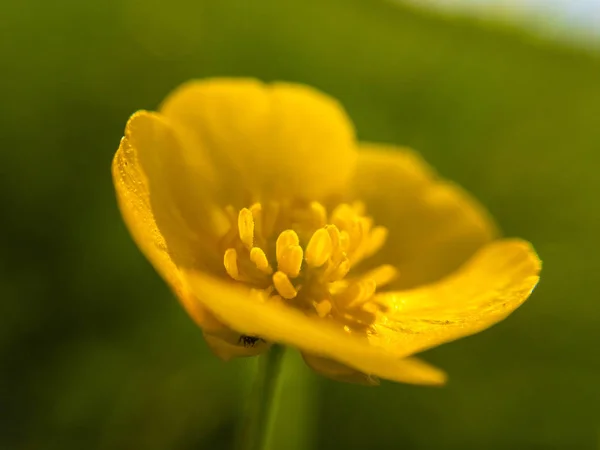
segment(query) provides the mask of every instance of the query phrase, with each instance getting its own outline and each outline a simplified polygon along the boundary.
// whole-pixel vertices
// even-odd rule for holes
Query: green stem
[[[283,346],[274,345],[268,352],[259,358],[259,365],[255,382],[254,390],[252,394],[252,402],[249,409],[243,434],[243,439],[240,446],[241,450],[263,450],[267,449],[277,401],[278,387],[281,370],[281,364],[285,350]]]

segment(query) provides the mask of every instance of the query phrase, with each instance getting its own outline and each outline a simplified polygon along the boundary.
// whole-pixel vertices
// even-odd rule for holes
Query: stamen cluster
[[[236,213],[232,207],[225,208],[231,224],[230,229],[221,242],[224,249],[224,267],[229,277],[264,293],[263,297],[268,301],[280,301],[322,318],[330,318],[342,322],[347,331],[362,329],[372,323],[375,312],[383,307],[374,301],[375,290],[395,279],[396,271],[392,266],[384,265],[361,276],[348,276],[353,267],[379,250],[385,242],[387,231],[384,227],[374,226],[371,218],[364,215],[364,206],[360,203],[351,204],[341,203],[328,215],[325,207],[316,201],[308,204],[298,203],[257,203]]]

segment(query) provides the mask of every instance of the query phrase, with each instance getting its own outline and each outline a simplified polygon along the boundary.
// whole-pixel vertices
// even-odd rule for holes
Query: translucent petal
[[[237,206],[244,206],[249,197],[296,197],[314,200],[335,192],[345,185],[354,168],[356,156],[353,127],[341,106],[333,99],[309,87],[292,84],[266,84],[250,79],[214,79],[186,83],[173,92],[162,105],[161,112],[172,122],[182,126],[178,129],[186,144],[186,159],[191,166],[212,165],[221,182],[214,192]]]
[[[496,234],[496,229],[490,217],[480,204],[465,191],[456,185],[438,178],[427,164],[415,153],[409,150],[376,144],[362,144],[359,154],[356,175],[353,181],[353,196],[366,204],[368,214],[373,216],[376,224],[386,226],[389,231],[385,244],[374,256],[366,260],[364,268],[369,269],[384,263],[390,263],[398,269],[399,275],[389,289],[404,289],[435,281],[451,273],[467,260],[482,246],[493,239]]]
[[[301,354],[309,367],[322,375],[337,381],[367,385],[380,385],[379,378],[366,374],[334,360],[306,353]],[[406,358],[403,361],[407,368],[406,372],[407,376],[405,380],[395,380],[408,383],[420,384],[420,380],[426,380],[431,378],[431,370],[439,374],[439,370],[422,361],[417,358]]]
[[[167,164],[163,164],[164,160],[178,153],[177,142],[167,124],[151,113],[139,112],[132,116],[126,127],[126,133],[114,157],[112,167],[113,180],[120,209],[125,222],[136,243],[158,272],[168,283],[198,323],[203,323],[206,313],[202,305],[192,301],[178,268],[181,265],[192,267],[204,267],[198,261],[198,251],[206,247],[206,242],[200,242],[196,234],[190,228],[180,209],[183,204],[175,201],[177,190],[180,186],[171,184],[170,170],[175,170]]]
[[[379,380],[375,377],[363,373],[355,369],[331,359],[318,356],[307,353],[302,354],[304,360],[309,367],[315,371],[328,378],[339,381],[357,384],[370,385],[380,385]]]
[[[342,328],[324,320],[310,317],[282,303],[262,301],[241,286],[226,282],[200,272],[188,272],[186,278],[196,297],[221,321],[228,326],[243,334],[260,337],[269,342],[276,342],[292,346],[308,353],[333,359],[366,374],[397,381],[421,384],[442,384],[445,380],[444,373],[423,363],[418,363],[409,359],[399,359],[379,348],[373,346],[363,337],[346,333]]]
[[[434,284],[407,291],[384,293],[377,295],[376,301],[386,306],[388,311],[378,313],[374,330],[369,339],[371,343],[399,356],[405,356],[466,336],[479,332],[504,319],[526,300],[538,281],[541,264],[539,259],[529,243],[514,239],[506,239],[489,244],[483,248],[465,265],[454,274]]]

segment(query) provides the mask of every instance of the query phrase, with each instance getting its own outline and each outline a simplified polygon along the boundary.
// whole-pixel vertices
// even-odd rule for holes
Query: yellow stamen
[[[283,298],[287,299],[291,299],[295,298],[298,293],[285,273],[278,271],[273,276],[273,283],[277,291]]]
[[[237,253],[234,248],[230,248],[225,251],[224,258],[224,266],[229,276],[233,279],[238,281],[240,280],[237,262]]]
[[[387,238],[388,232],[387,228],[380,226],[373,228],[370,235],[368,247],[365,253],[365,256],[370,256],[374,254],[382,248]]]
[[[247,285],[260,301],[285,302],[288,307],[295,307],[321,318],[331,318],[351,327],[352,332],[364,331],[373,322],[376,312],[386,309],[375,294],[376,289],[391,282],[398,275],[392,266],[383,265],[366,273],[352,273],[352,277],[346,277],[356,264],[372,254],[384,244],[387,232],[384,227],[374,227],[372,219],[364,214],[364,205],[359,203],[339,204],[330,215],[320,202],[291,201],[255,203],[236,212],[229,206],[224,209],[224,229],[229,221],[229,230],[223,233],[221,244],[224,251],[224,265],[228,276]]]
[[[278,303],[280,304],[284,302],[284,300],[281,296],[277,294],[272,294],[268,299],[269,302],[272,303]]]
[[[332,240],[328,231],[324,228],[319,228],[312,236],[306,248],[306,253],[305,257],[307,264],[311,267],[321,267],[331,256],[333,248]]]
[[[331,311],[332,309],[332,305],[330,301],[328,300],[324,300],[314,305],[316,311],[319,317],[323,318],[327,316]]]
[[[364,278],[373,280],[376,284],[378,288],[388,284],[394,280],[397,276],[398,272],[393,266],[389,265],[382,265],[370,271],[363,276]]]
[[[377,304],[372,302],[367,302],[362,306],[362,310],[370,314],[374,314],[377,312],[379,308]]]
[[[278,270],[293,278],[297,277],[299,275],[302,263],[303,256],[303,252],[302,248],[298,245],[291,245],[281,251],[280,256],[277,261],[278,263]]]
[[[265,253],[261,248],[257,247],[253,247],[250,252],[250,259],[256,266],[260,271],[266,274],[270,275],[273,271],[269,264],[267,257]]]
[[[231,222],[231,223],[235,223],[236,217],[239,215],[237,214],[236,213],[236,209],[231,205],[227,205],[224,209],[226,215]]]
[[[253,245],[254,235],[254,221],[252,213],[249,209],[245,208],[240,210],[238,217],[238,227],[239,235],[240,239],[248,249],[251,249]]]
[[[340,232],[340,242],[339,244],[340,248],[343,252],[347,252],[348,251],[350,247],[351,239],[349,233],[344,230]]]
[[[270,237],[274,230],[275,225],[279,216],[280,208],[279,203],[273,202],[269,202],[263,205],[261,203],[262,215],[262,232],[264,237],[266,238]]]
[[[357,200],[352,203],[352,208],[357,215],[361,215],[362,217],[365,213],[366,209],[364,202]]]
[[[355,221],[352,228],[349,233],[350,239],[348,246],[348,250],[351,254],[350,259],[353,264],[357,263],[363,258],[366,244],[367,243],[366,238],[369,231],[370,224],[364,217]]]
[[[348,288],[340,297],[345,302],[345,306],[350,309],[360,305],[372,297],[376,289],[376,284],[372,279],[368,279],[355,283]]]
[[[366,218],[362,218],[358,220],[357,225],[357,238],[358,242],[357,243],[358,245],[362,244],[364,239],[368,236],[369,230],[370,232],[371,222]]]
[[[326,208],[321,203],[317,202],[312,202],[310,205],[310,209],[313,216],[314,224],[315,227],[320,228],[325,226],[327,218]]]
[[[350,262],[347,257],[343,257],[345,258],[328,274],[328,279],[333,282],[335,281],[342,280],[349,272],[351,267]]]
[[[340,244],[340,240],[341,238],[339,229],[334,225],[327,225],[325,228],[330,236],[333,248],[337,250],[339,248]]]
[[[254,224],[254,235],[255,239],[258,237],[263,237],[262,214],[262,207],[260,203],[255,203],[249,208],[252,215],[253,220]]]
[[[350,283],[346,280],[337,280],[339,281],[330,282],[328,288],[329,293],[332,295],[337,296],[343,293],[348,288],[349,284]]]
[[[276,257],[277,261],[279,261],[283,252],[287,247],[291,246],[295,246],[299,245],[299,240],[298,236],[296,232],[290,229],[289,229],[282,232],[278,237],[276,243]]]
[[[352,222],[355,218],[356,214],[351,207],[347,204],[339,204],[333,211],[331,215],[331,222],[339,228],[342,229],[346,229],[350,227]]]
[[[231,228],[231,221],[225,209],[214,208],[208,211],[208,220],[211,224],[217,236],[225,236],[230,232]]]

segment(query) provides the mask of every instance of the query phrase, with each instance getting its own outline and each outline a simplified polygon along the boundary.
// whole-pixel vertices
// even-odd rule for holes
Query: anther
[[[376,284],[378,288],[388,284],[394,280],[397,276],[398,272],[393,266],[389,265],[382,265],[374,269],[363,275],[363,278],[368,279],[372,279]]]
[[[379,308],[377,304],[372,302],[367,302],[362,306],[362,310],[370,314],[375,314],[378,312]]]
[[[357,200],[352,203],[352,209],[354,210],[357,215],[364,216],[366,209],[364,202]]]
[[[312,236],[306,248],[306,253],[305,257],[307,264],[311,267],[321,267],[331,256],[333,248],[332,240],[328,231],[324,228],[319,228]]]
[[[234,248],[230,248],[225,251],[224,258],[224,266],[229,276],[233,279],[238,281],[240,280],[238,267],[237,262],[237,253]]]
[[[327,218],[326,208],[321,203],[317,202],[311,202],[310,207],[314,222],[314,227],[319,228],[325,226]]]
[[[314,304],[315,309],[319,317],[322,318],[326,317],[331,311],[332,309],[332,305],[330,301],[328,300],[324,300],[322,301]]]
[[[388,229],[382,226],[376,226],[371,232],[369,238],[369,242],[368,247],[365,253],[365,256],[370,256],[374,254],[382,248],[386,241],[388,234]]]
[[[277,239],[276,244],[276,257],[277,261],[279,261],[283,252],[287,247],[291,246],[295,246],[299,245],[299,239],[297,233],[294,231],[289,229],[280,233]]]
[[[262,207],[260,203],[255,203],[249,208],[252,215],[253,220],[254,224],[254,238],[260,237],[264,237],[263,233],[262,218]]]
[[[226,215],[233,225],[235,222],[236,218],[238,214],[236,214],[236,209],[231,205],[227,205],[224,209]]]
[[[281,251],[280,256],[277,261],[278,263],[278,270],[293,278],[297,277],[299,275],[301,268],[303,256],[303,252],[302,248],[298,245],[291,245]]]
[[[350,262],[346,256],[328,275],[329,281],[338,281],[343,279],[347,275],[350,270],[351,266]]]
[[[331,215],[331,222],[337,226],[342,229],[348,228],[356,217],[356,213],[349,205],[344,203],[337,206],[333,211]]]
[[[392,266],[382,265],[357,278],[348,278],[347,274],[356,263],[380,249],[384,244],[387,234],[387,228],[374,226],[372,218],[364,215],[365,207],[362,203],[339,204],[330,214],[320,202],[291,202],[255,203],[238,211],[229,206],[224,209],[221,217],[216,217],[215,222],[222,222],[223,238],[220,244],[224,250],[224,266],[228,276],[237,281],[246,283],[258,302],[282,302],[307,311],[307,306],[314,316],[326,319],[333,316],[344,324],[349,333],[364,329],[364,325],[373,323],[375,314],[386,309],[381,300],[375,294],[376,289],[393,281],[398,272]],[[248,344],[254,343],[254,336],[249,335]]]
[[[346,307],[350,309],[359,306],[372,297],[375,292],[376,288],[376,283],[372,280],[368,279],[353,284],[343,293],[341,297],[345,302]]]
[[[265,238],[270,237],[274,229],[276,223],[279,217],[280,209],[279,203],[275,202],[269,202],[263,205],[261,203],[262,221],[262,233]]]
[[[364,217],[357,220],[354,225],[349,234],[350,238],[350,242],[347,250],[350,254],[351,262],[354,264],[360,261],[365,255],[369,242],[369,232],[371,223]]]
[[[253,245],[254,235],[254,221],[252,213],[249,209],[245,208],[240,210],[238,217],[238,227],[239,235],[240,239],[248,249],[251,249]]]
[[[265,252],[261,248],[257,247],[253,247],[250,252],[250,259],[256,266],[260,271],[266,274],[270,275],[273,270],[270,266],[267,259]]]
[[[297,292],[286,274],[282,272],[278,271],[273,276],[273,283],[277,291],[283,298],[287,299],[291,299],[296,298]]]
[[[339,246],[341,251],[346,252],[349,250],[351,241],[349,233],[344,230],[340,232],[340,237]]]
[[[333,248],[334,249],[338,249],[340,244],[340,232],[336,225],[327,225],[325,228],[330,236]]]

